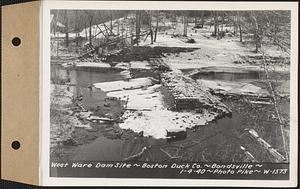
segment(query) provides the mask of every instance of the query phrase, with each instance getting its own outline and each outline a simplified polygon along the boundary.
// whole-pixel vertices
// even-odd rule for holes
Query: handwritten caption
[[[174,171],[180,175],[188,175],[193,174],[202,175],[206,174],[211,175],[269,175],[284,175],[288,174],[288,167],[283,167],[269,166],[264,164],[244,163],[228,163],[226,164],[218,163],[159,163],[137,162],[139,163],[119,162],[111,162],[107,163],[99,162],[84,163],[80,162],[67,162],[63,163],[59,162],[51,162],[51,168],[62,168],[83,169],[81,168],[90,169],[125,169],[141,169],[145,170],[156,169],[166,169]]]

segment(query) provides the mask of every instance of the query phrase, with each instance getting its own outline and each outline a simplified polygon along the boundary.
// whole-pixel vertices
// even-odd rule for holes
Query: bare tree
[[[135,15],[136,13],[136,39],[138,45],[138,43],[140,38],[140,34],[141,22],[141,11],[140,10],[136,10]]]
[[[243,35],[241,20],[240,16],[240,12],[239,11],[235,12],[238,13],[236,15],[237,21],[236,21],[238,26],[239,32],[240,43],[241,42],[243,42],[243,37],[242,33]]]
[[[156,16],[156,25],[155,29],[154,42],[156,42],[157,37],[158,27],[159,21],[160,11],[157,11]]]
[[[113,28],[113,11],[110,11],[110,29],[112,32]]]
[[[204,25],[204,17],[205,11],[201,11],[201,22],[202,28]]]
[[[188,16],[185,14],[184,13],[183,20],[183,25],[184,27],[183,32],[183,36],[187,36],[187,32],[188,22]]]
[[[214,30],[213,34],[214,36],[218,36],[218,27],[219,27],[218,23],[219,25],[218,20],[218,11],[212,11],[212,13],[214,21]]]
[[[69,33],[68,29],[69,31],[68,22],[68,11],[66,10],[64,11],[65,21],[65,44],[67,48],[69,45]]]
[[[251,17],[253,21],[254,25],[254,32],[255,48],[255,52],[257,53],[261,47],[261,42],[259,32],[259,27],[258,22],[256,17],[256,13],[255,15],[254,11],[251,11]]]
[[[153,37],[152,22],[152,12],[150,9],[149,14],[149,33],[151,40],[151,44],[153,44]]]
[[[84,10],[85,14],[86,14],[89,28],[89,37],[88,35],[89,39],[89,45],[92,45],[92,27],[94,20],[95,15],[93,14],[95,14],[94,11],[86,10]]]
[[[172,11],[172,27],[175,28],[177,24],[177,18],[176,11]]]
[[[78,14],[78,10],[75,10],[75,25],[76,39],[75,38],[76,42],[76,46],[80,45],[79,44],[79,35],[80,37],[79,32],[79,27]]]

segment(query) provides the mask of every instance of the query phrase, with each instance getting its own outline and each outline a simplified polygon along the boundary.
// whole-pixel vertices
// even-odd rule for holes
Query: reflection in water
[[[240,71],[240,72],[236,70],[232,72],[228,71],[220,72],[221,71],[214,72],[216,71],[210,71],[200,72],[191,76],[195,80],[199,79],[212,80],[220,80],[236,82],[249,82],[261,80],[265,80],[266,76],[264,71],[256,71],[252,70],[244,71],[246,70]],[[270,72],[269,75],[270,73],[271,78],[279,80],[289,80],[289,74],[276,72],[274,73]],[[185,72],[189,74],[189,71]]]
[[[247,80],[256,80],[260,79],[265,76],[264,75],[262,72],[256,71],[251,71],[247,72],[240,73],[236,73],[220,72],[222,73],[214,72],[202,73],[195,76],[193,77],[199,79],[216,80],[236,81]]]
[[[52,83],[61,84],[67,83],[71,86],[69,88],[73,93],[75,97],[82,96],[82,103],[85,108],[89,109],[94,108],[98,105],[104,105],[104,98],[106,97],[106,93],[96,88],[91,87],[94,83],[103,82],[113,81],[125,79],[123,75],[118,72],[114,71],[102,70],[97,69],[95,70],[88,68],[76,69],[64,68],[59,65],[51,65],[51,79]]]
[[[51,81],[54,82],[58,82],[58,83],[62,81],[67,82],[73,85],[84,87],[90,86],[95,83],[100,82],[104,82],[120,80],[124,79],[124,76],[118,72],[111,70],[106,69],[104,70],[99,69],[83,68],[79,68],[75,69],[71,68],[63,68],[62,66],[58,65],[51,65]]]
[[[122,159],[120,152],[121,150],[121,140],[116,139],[114,140],[108,139],[102,136],[100,136],[91,143],[87,145],[82,145],[75,148],[74,155],[71,160],[78,161],[118,161]]]

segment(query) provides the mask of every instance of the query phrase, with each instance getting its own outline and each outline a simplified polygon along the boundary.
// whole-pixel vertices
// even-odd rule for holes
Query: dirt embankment
[[[148,61],[152,58],[158,58],[165,57],[165,55],[171,54],[175,54],[183,52],[191,52],[198,49],[199,48],[194,48],[174,47],[167,47],[157,46],[153,47],[149,46],[134,46],[131,48],[125,49],[116,54],[113,54],[107,57],[105,61],[108,62],[121,62],[142,61]]]

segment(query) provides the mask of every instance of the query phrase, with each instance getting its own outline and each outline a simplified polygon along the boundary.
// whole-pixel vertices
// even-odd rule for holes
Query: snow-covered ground
[[[120,127],[124,129],[130,129],[136,132],[140,132],[143,131],[143,136],[151,136],[155,138],[167,138],[167,131],[175,130],[176,129],[181,130],[185,130],[192,127],[204,125],[216,118],[216,114],[208,113],[205,109],[203,114],[187,112],[175,112],[164,109],[153,111],[126,111],[123,116],[125,119],[124,123],[120,123]]]
[[[151,67],[147,61],[131,61],[130,64],[130,68],[133,69],[147,69],[147,70],[151,69]]]
[[[156,42],[151,45],[149,36],[146,41],[141,43],[140,45],[153,46],[174,47],[193,48],[197,48],[197,50],[190,52],[184,52],[176,54],[169,54],[164,57],[163,61],[173,68],[182,70],[187,69],[195,69],[207,67],[212,66],[216,67],[223,66],[235,68],[239,68],[243,69],[248,68],[252,70],[261,70],[260,65],[246,64],[235,64],[236,61],[240,60],[240,56],[245,57],[249,55],[254,56],[258,54],[253,52],[254,47],[250,47],[240,43],[238,37],[233,36],[231,37],[226,36],[219,40],[215,38],[210,36],[213,28],[206,26],[202,29],[192,29],[191,25],[188,29],[188,37],[182,37],[183,30],[183,26],[179,23],[176,29],[170,29],[166,31],[158,33]],[[287,55],[280,50],[273,47],[263,47],[263,50],[267,56],[268,55],[277,57],[280,56],[286,57]],[[289,72],[289,66],[282,67],[277,65],[275,70],[280,71]],[[191,38],[194,39],[196,43],[187,43],[187,40]],[[176,38],[173,34],[180,34]]]

